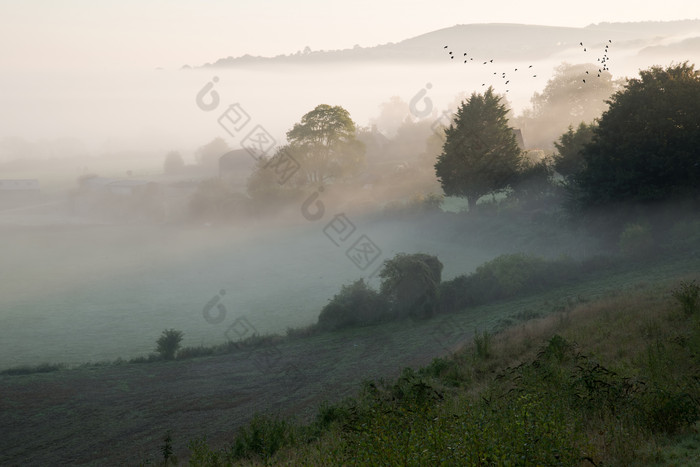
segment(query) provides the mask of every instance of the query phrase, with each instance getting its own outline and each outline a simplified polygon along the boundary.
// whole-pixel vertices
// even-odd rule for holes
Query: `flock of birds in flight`
[[[609,45],[613,41],[609,39],[604,48],[602,57],[598,57],[597,61],[600,65],[597,72],[596,77],[600,78],[602,73],[609,70],[608,66],[609,60],[608,51],[609,53]],[[510,75],[503,71],[499,73],[501,79],[506,86],[511,82]],[[465,64],[467,63],[474,62],[475,58],[468,56],[468,52],[464,52],[461,58]],[[495,59],[490,59],[483,61],[482,65],[492,65]],[[450,50],[448,50],[448,54],[451,60],[455,60],[455,54]],[[583,52],[587,52],[587,48],[581,41],[579,45],[583,50]],[[515,67],[513,71],[507,73],[513,73],[518,72],[519,68]],[[586,76],[582,77],[582,82],[586,84]],[[588,70],[585,71],[585,75],[590,76],[591,74]],[[533,69],[533,65],[528,65],[527,70]],[[445,45],[443,49],[449,49],[449,45]],[[498,71],[493,73],[493,75],[499,75]],[[532,77],[536,78],[538,74],[533,74]],[[487,83],[482,83],[482,86],[486,86]],[[505,90],[509,93],[509,88]],[[477,59],[477,63],[481,61]]]

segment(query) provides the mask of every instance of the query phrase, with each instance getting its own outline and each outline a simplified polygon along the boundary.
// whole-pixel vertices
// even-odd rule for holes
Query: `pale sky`
[[[388,42],[396,42],[431,31],[459,24],[499,22],[581,27],[594,23],[624,21],[695,19],[700,17],[700,6],[696,0],[635,1],[585,0],[581,2],[504,0],[495,0],[479,3],[460,0],[425,1],[421,0],[353,1],[306,0],[296,1],[215,0],[205,1],[183,0],[120,1],[72,0],[0,0],[0,70],[24,70],[93,68],[102,69],[149,68],[162,67],[175,70],[184,64],[198,65],[224,57],[247,54],[268,56],[291,53],[309,46],[314,50],[350,48],[355,45],[372,46]]]

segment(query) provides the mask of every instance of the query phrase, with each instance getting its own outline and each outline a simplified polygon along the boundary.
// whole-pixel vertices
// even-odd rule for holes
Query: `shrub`
[[[151,363],[159,360],[162,358],[158,354],[152,353],[147,356],[136,357],[129,360],[127,361],[130,363],[138,364],[145,363]]]
[[[350,326],[365,325],[375,323],[386,319],[388,310],[387,302],[374,290],[367,285],[361,278],[349,285],[342,286],[341,291],[332,298],[328,304],[323,307],[318,319],[318,327],[322,330],[334,330]]]
[[[420,193],[412,196],[406,205],[406,210],[412,214],[417,214],[441,212],[441,205],[444,199],[444,196],[432,193],[424,194]]]
[[[491,346],[492,336],[487,332],[489,331],[484,331],[481,335],[475,332],[474,341],[474,345],[475,355],[477,359],[484,360],[489,359],[492,353]]]
[[[157,342],[157,351],[163,359],[168,360],[174,359],[176,353],[179,348],[183,335],[182,331],[180,331],[173,329],[169,329],[163,331]]]
[[[453,312],[461,310],[470,306],[474,306],[478,303],[477,296],[477,292],[473,286],[474,280],[473,276],[461,275],[449,281],[442,282],[439,287],[440,310],[443,312]]]
[[[163,457],[163,461],[162,465],[166,466],[170,464],[177,465],[177,459],[174,455],[172,444],[172,439],[171,432],[168,430],[163,438],[163,443],[160,448]]]
[[[497,300],[523,294],[535,290],[541,290],[561,284],[597,269],[597,265],[585,263],[577,263],[568,258],[564,258],[554,261],[546,261],[540,258],[521,254],[507,254],[498,257],[478,267],[476,271],[468,276],[462,275],[441,284],[439,290],[440,310],[444,312],[451,312]]]
[[[37,373],[44,373],[58,371],[66,368],[65,364],[57,364],[44,363],[34,366],[20,366],[9,368],[5,370],[0,371],[0,375],[23,375]]]
[[[389,303],[393,314],[398,317],[410,317],[426,318],[435,315],[439,309],[438,290],[441,280],[442,264],[437,257],[421,253],[413,254],[399,253],[394,258],[385,261],[379,275],[382,280],[380,293]]]
[[[527,289],[542,288],[542,280],[546,272],[547,264],[543,259],[522,254],[506,254],[498,257],[478,267],[474,275],[477,282],[477,286],[485,297],[489,299],[507,298],[521,293]]]
[[[388,202],[384,207],[383,212],[384,216],[397,218],[412,217],[428,214],[441,213],[442,211],[441,206],[444,200],[444,196],[431,193],[425,194],[417,193],[408,200],[404,201],[395,200]]]
[[[302,338],[309,337],[315,334],[318,328],[314,325],[309,325],[302,327],[296,328],[288,327],[286,330],[286,336],[290,338]]]
[[[439,378],[450,366],[454,364],[453,361],[437,357],[439,358],[434,358],[432,362],[427,366],[423,368],[419,369],[419,373],[430,376],[434,378]]]
[[[240,428],[232,446],[232,453],[235,458],[248,458],[259,457],[263,459],[269,458],[282,447],[294,444],[296,437],[292,426],[286,421],[277,417],[273,417],[268,415],[256,414],[248,425]]]
[[[210,448],[205,438],[192,439],[188,444],[189,454],[189,466],[196,466],[222,467],[231,465],[230,458],[230,453],[226,452],[222,449],[216,451]]]
[[[700,286],[693,281],[689,282],[682,281],[679,286],[672,292],[672,296],[679,302],[683,310],[686,315],[691,315],[698,311],[700,304]]]
[[[676,433],[683,428],[691,426],[700,419],[700,412],[697,404],[689,394],[676,392],[671,392],[657,388],[644,394],[642,399],[643,421],[647,427],[653,432],[664,432],[670,434]]]
[[[653,240],[649,226],[635,223],[630,223],[626,225],[619,238],[618,246],[621,253],[628,256],[638,256],[649,252],[653,245]]]
[[[207,356],[214,355],[217,349],[214,347],[196,346],[198,347],[185,347],[181,349],[177,352],[177,359],[180,360]]]
[[[344,404],[331,404],[324,400],[319,406],[315,422],[319,431],[326,429],[336,422],[342,422],[350,418],[350,409],[348,405]]]

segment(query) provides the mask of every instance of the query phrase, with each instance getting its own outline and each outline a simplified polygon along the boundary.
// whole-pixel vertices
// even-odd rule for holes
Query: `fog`
[[[505,96],[516,117],[529,107],[532,94],[542,91],[560,63],[588,63],[589,58],[575,48],[545,60],[510,60],[480,65],[445,63],[293,65],[242,68],[164,69],[109,71],[12,71],[0,74],[0,179],[37,179],[42,193],[31,200],[0,199],[0,309],[2,313],[0,367],[46,362],[78,363],[144,355],[153,351],[156,338],[164,328],[182,329],[186,335],[182,345],[217,344],[225,341],[227,328],[238,317],[245,316],[259,333],[284,332],[286,328],[314,324],[322,306],[345,284],[360,277],[369,278],[380,262],[362,271],[322,232],[335,214],[350,214],[359,234],[365,234],[382,249],[381,261],[399,252],[436,254],[444,264],[443,279],[473,271],[477,265],[507,251],[530,251],[553,256],[568,252],[585,256],[595,248],[581,239],[544,240],[527,245],[508,241],[506,234],[489,243],[486,238],[473,238],[454,224],[439,227],[428,222],[407,227],[404,223],[378,220],[362,203],[362,194],[355,194],[354,204],[341,195],[326,194],[324,217],[316,222],[305,219],[296,203],[279,219],[248,219],[226,226],[203,222],[183,222],[176,216],[123,219],[72,209],[67,196],[78,187],[78,177],[93,173],[102,177],[161,180],[166,152],[180,151],[187,166],[196,164],[195,151],[216,137],[224,138],[231,148],[238,148],[241,141],[228,135],[216,121],[228,105],[237,103],[282,145],[287,132],[307,112],[322,103],[343,106],[361,128],[376,122],[387,135],[397,130],[401,122],[380,126],[380,106],[394,96],[421,107],[414,121],[432,122],[461,95],[480,92],[490,85]],[[614,79],[636,75],[637,69],[661,62],[632,48],[613,51],[610,72]],[[203,307],[223,290],[220,300],[227,310],[226,320],[214,326],[203,318]],[[197,107],[196,96],[209,82],[220,98],[219,106],[210,112]],[[500,77],[502,70],[522,70],[507,86]],[[411,194],[407,188],[384,196],[382,202]],[[523,134],[526,146],[536,135]],[[415,148],[415,157],[427,150],[422,146]]]

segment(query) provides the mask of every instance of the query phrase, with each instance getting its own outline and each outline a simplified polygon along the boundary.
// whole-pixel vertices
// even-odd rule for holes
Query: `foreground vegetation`
[[[396,381],[365,382],[359,395],[336,404],[322,404],[313,423],[301,423],[267,414],[256,415],[225,448],[212,449],[204,439],[191,440],[189,465],[345,465],[349,464],[420,465],[587,465],[686,464],[700,461],[700,437],[696,431],[700,413],[700,288],[693,279],[670,285],[649,286],[586,303],[515,326],[494,335],[485,332],[475,335],[473,343],[449,357],[437,359],[421,370],[406,369]]]
[[[498,372],[534,360],[537,351],[557,332],[588,358],[600,358],[580,338],[565,334],[558,326],[559,321],[575,323],[575,307],[589,306],[591,301],[640,294],[663,298],[682,317],[681,303],[671,296],[681,278],[697,280],[698,260],[691,250],[620,262],[555,286],[547,281],[515,295],[429,319],[403,319],[370,326],[315,333],[309,337],[256,336],[259,342],[247,351],[233,342],[221,345],[232,354],[192,360],[161,360],[139,365],[125,364],[33,375],[3,377],[4,405],[16,408],[3,413],[2,425],[8,427],[6,461],[24,460],[28,463],[47,463],[52,458],[65,462],[106,463],[119,459],[130,466],[150,458],[151,465],[177,454],[180,463],[211,464],[207,457],[212,449],[231,463],[314,463],[314,457],[294,457],[329,440],[350,439],[364,422],[370,429],[375,423],[364,404],[373,403],[376,411],[397,410],[382,400],[393,397],[407,401],[413,388],[426,384],[429,404],[420,409],[437,417],[437,410],[458,410],[461,396],[477,414],[485,388]],[[504,360],[498,350],[503,334],[483,334],[522,323],[554,314],[554,332],[540,336],[535,320],[526,325],[524,345],[506,344],[511,360]],[[474,336],[478,332],[473,349],[465,352],[459,367],[434,370],[437,376],[425,371],[415,371],[399,381],[399,368],[427,366],[433,357],[444,354]],[[610,329],[623,336],[637,332],[640,316],[635,310],[619,309],[628,320],[598,325],[607,340]],[[651,330],[637,340],[610,340],[624,351],[645,349],[655,336]],[[101,439],[111,439],[98,462],[90,435],[98,423],[104,431]],[[265,374],[259,367],[261,358],[276,347],[284,360]],[[282,362],[297,364],[305,376],[300,381],[282,373]],[[45,450],[45,440],[54,434],[70,441]],[[367,395],[357,395],[358,385],[365,378],[375,378],[374,389],[367,383]],[[598,359],[600,366],[628,377],[616,364]],[[354,395],[355,407],[339,403],[345,395]],[[409,442],[423,442],[417,424]],[[273,410],[249,423],[253,412]],[[337,448],[345,455],[355,447],[344,444]],[[694,441],[692,437],[674,445],[675,450]],[[676,330],[682,331],[691,321],[680,321]],[[168,429],[172,434],[168,444],[162,439]],[[654,317],[653,299],[647,311]],[[291,382],[304,389],[294,392]],[[324,396],[331,401],[319,408]],[[678,436],[684,436],[688,427],[682,427]],[[624,370],[633,365],[619,363]],[[331,462],[321,457],[316,463]],[[238,455],[232,452],[238,442]],[[382,376],[392,383],[381,383]]]

